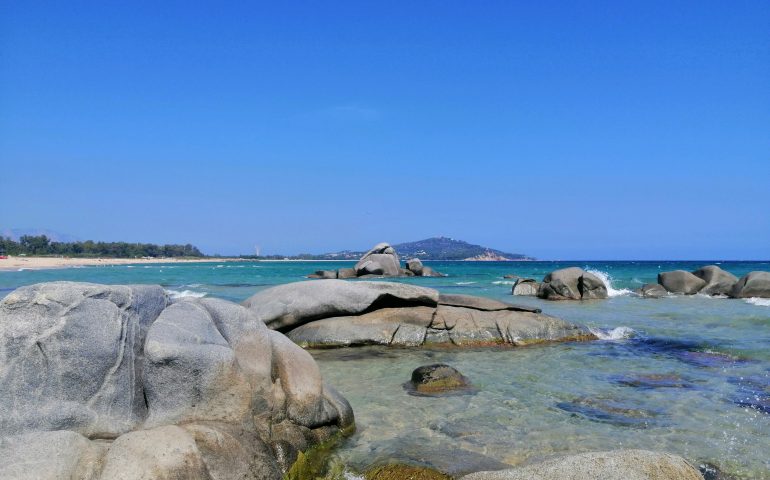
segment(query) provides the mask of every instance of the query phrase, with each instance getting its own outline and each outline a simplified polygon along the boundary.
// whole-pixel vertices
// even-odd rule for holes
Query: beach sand
[[[135,258],[131,259],[123,258],[81,258],[59,257],[28,257],[10,256],[6,259],[0,259],[0,270],[39,269],[48,269],[87,266],[102,266],[136,264],[164,264],[187,263],[216,262],[246,261],[238,258],[185,259],[171,258]]]

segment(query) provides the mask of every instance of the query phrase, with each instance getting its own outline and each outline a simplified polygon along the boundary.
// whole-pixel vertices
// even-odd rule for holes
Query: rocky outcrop
[[[540,287],[540,283],[533,279],[529,278],[518,278],[515,282],[512,288],[512,295],[517,296],[537,296],[538,291]]]
[[[707,282],[699,291],[699,293],[709,295],[729,295],[738,280],[736,276],[726,271],[715,265],[710,265],[699,268],[692,273],[697,277]]]
[[[607,452],[596,452],[567,456],[530,465],[501,471],[478,472],[464,476],[461,480],[559,480],[572,479],[576,480],[591,479],[614,480],[703,480],[703,477],[698,470],[681,457],[666,453],[641,450],[616,450]]]
[[[395,250],[387,243],[380,243],[375,246],[365,254],[362,257],[353,268],[358,276],[368,275],[385,276],[400,276],[400,260]]]
[[[433,364],[419,367],[412,372],[410,381],[405,384],[405,388],[410,392],[417,395],[438,396],[443,394],[467,391],[471,390],[471,385],[467,378],[454,368],[445,364]]]
[[[754,297],[765,298],[770,298],[770,272],[758,271],[754,271],[749,273],[736,282],[729,295],[735,298],[750,298]]]
[[[278,332],[269,330],[250,309],[217,299],[186,299],[172,303],[160,286],[111,286],[66,282],[56,282],[20,288],[0,301],[0,478],[68,478],[109,479],[169,478],[210,479],[280,479],[301,450],[353,426],[352,410],[343,397],[324,382],[311,356]]]
[[[296,343],[305,347],[335,347],[369,345],[414,346],[429,344],[444,344],[460,346],[495,345],[503,344],[522,345],[545,342],[592,339],[593,335],[585,329],[556,318],[541,314],[539,309],[509,304],[486,298],[463,295],[441,295],[433,289],[392,282],[344,282],[335,279],[321,282],[306,281],[278,286],[259,292],[242,303],[269,327],[283,332]]]
[[[641,296],[647,298],[660,298],[668,296],[668,292],[662,285],[658,284],[645,284],[636,292]]]
[[[337,270],[320,270],[307,276],[312,279],[345,279],[365,277],[401,277],[410,276],[439,277],[444,275],[424,265],[420,259],[412,258],[406,262],[406,268],[401,268],[399,256],[393,247],[387,243],[380,243],[363,255],[353,268],[345,268]]]
[[[568,268],[557,270],[546,275],[539,287],[538,292],[538,297],[549,300],[574,300],[603,299],[608,297],[607,286],[596,276],[582,269],[575,267]]]
[[[674,270],[676,271],[662,272],[658,274],[658,283],[664,287],[668,292],[678,294],[692,295],[697,293],[706,285],[706,281],[689,272],[682,270]]]

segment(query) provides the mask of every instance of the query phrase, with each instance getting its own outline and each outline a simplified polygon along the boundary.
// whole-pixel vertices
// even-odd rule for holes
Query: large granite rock
[[[400,260],[395,250],[387,243],[381,243],[376,245],[361,258],[356,264],[354,268],[358,276],[367,275],[390,276],[400,276]]]
[[[706,285],[706,281],[689,272],[682,270],[674,270],[676,271],[662,272],[658,274],[658,283],[664,287],[669,292],[679,294],[692,295],[697,293]]]
[[[754,297],[765,298],[770,298],[770,272],[760,271],[752,271],[737,281],[729,295],[735,298],[750,298]]]
[[[531,465],[505,470],[473,473],[465,476],[460,480],[586,480],[590,479],[613,480],[703,480],[703,477],[698,470],[681,457],[666,453],[641,450],[616,450],[607,452],[596,452],[567,456]]]
[[[600,278],[582,269],[575,267],[568,268],[557,270],[546,275],[543,280],[538,289],[538,297],[550,300],[576,300],[599,299],[607,298],[608,294],[607,287]]]
[[[541,313],[540,309],[509,304],[486,298],[464,295],[440,295],[436,290],[393,282],[348,282],[328,280],[321,282],[306,281],[274,287],[259,293],[243,303],[271,328],[284,331],[291,340],[304,347],[336,347],[369,345],[418,346],[426,344],[445,344],[463,346],[498,345],[502,344],[525,345],[544,342],[592,339],[593,335],[583,328]]]
[[[314,320],[338,316],[357,315],[374,308],[396,307],[409,305],[418,306],[435,306],[438,302],[438,292],[432,289],[395,282],[374,282],[370,281],[348,282],[337,280],[327,280],[322,282],[306,281],[281,285],[264,290],[245,300],[242,304],[257,315],[269,328],[284,331]]]
[[[699,293],[710,295],[729,295],[738,280],[736,276],[726,271],[715,265],[709,265],[700,268],[692,273],[697,277],[705,281],[705,286],[700,289]]]
[[[407,269],[413,273],[418,276],[422,276],[424,266],[421,260],[417,258],[414,258],[406,261]]]
[[[268,329],[249,309],[219,299],[184,299],[171,304],[163,288],[156,286],[110,286],[63,282],[22,287],[0,301],[0,478],[81,479],[280,479],[301,451],[353,426],[353,413],[344,397],[323,382],[319,370],[311,356],[280,333]]]

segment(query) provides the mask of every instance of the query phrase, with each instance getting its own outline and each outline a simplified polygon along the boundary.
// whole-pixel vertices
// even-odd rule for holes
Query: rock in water
[[[451,392],[466,391],[470,390],[470,384],[465,376],[451,366],[444,364],[433,364],[419,367],[412,372],[411,379],[406,385],[407,389],[418,394],[434,395],[438,395]]]
[[[719,267],[715,265],[709,265],[692,272],[695,276],[705,281],[706,285],[700,289],[699,293],[710,295],[729,295],[738,280],[738,278],[732,274],[723,270]]]
[[[666,453],[641,450],[616,450],[607,452],[594,452],[562,457],[535,464],[507,470],[472,473],[461,478],[461,480],[582,480],[594,479],[609,480],[703,480],[703,477],[698,470],[681,457]]]
[[[659,298],[663,297],[668,296],[668,292],[662,285],[658,284],[645,284],[640,288],[638,292],[642,297],[649,298]]]
[[[753,271],[741,278],[734,286],[729,295],[735,298],[750,298],[754,297],[765,298],[770,298],[770,272],[758,271]]]
[[[506,344],[523,345],[546,342],[595,339],[593,335],[583,328],[541,313],[539,309],[505,303],[486,298],[464,295],[444,295],[433,289],[392,282],[347,282],[336,280],[327,280],[322,282],[312,281],[292,283],[271,288],[258,293],[243,303],[271,328],[285,332],[296,343],[304,347],[334,347],[368,345],[415,346],[437,343],[465,346],[477,346]]]
[[[679,294],[692,295],[697,293],[706,285],[706,281],[689,272],[682,270],[676,270],[674,271],[658,273],[658,283],[664,287],[669,292]]]
[[[394,249],[387,243],[380,243],[374,247],[361,258],[354,268],[358,276],[367,275],[390,276],[400,276],[400,260]]]
[[[518,278],[512,288],[512,295],[519,296],[536,296],[540,285],[536,280],[529,278]]]
[[[183,299],[172,304],[160,286],[111,286],[63,282],[21,287],[0,301],[0,479],[88,478],[93,480],[155,478],[220,479],[280,479],[300,452],[338,432],[353,429],[353,412],[343,397],[323,382],[317,365],[309,354],[279,333],[268,329],[249,309],[220,299]]]
[[[423,264],[421,260],[417,258],[414,258],[407,261],[407,269],[415,274],[415,275],[420,276],[423,274]]]
[[[538,297],[550,300],[570,300],[603,299],[608,297],[607,286],[596,276],[582,269],[575,267],[568,268],[557,270],[546,275],[539,287],[538,292]]]

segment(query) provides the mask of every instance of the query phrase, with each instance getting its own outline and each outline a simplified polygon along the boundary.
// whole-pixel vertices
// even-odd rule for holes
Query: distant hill
[[[402,259],[413,258],[419,258],[425,260],[457,260],[480,261],[518,261],[533,260],[533,258],[517,253],[509,253],[483,246],[471,244],[467,242],[444,237],[435,237],[423,240],[392,245]],[[310,254],[301,254],[290,258],[324,260],[358,260],[366,251],[343,250],[338,252],[318,255]],[[275,258],[288,258],[276,254]]]
[[[445,237],[436,237],[418,241],[398,244],[393,246],[402,258],[418,258],[428,260],[473,260],[482,261],[533,260],[531,258],[519,253],[510,253]]]

